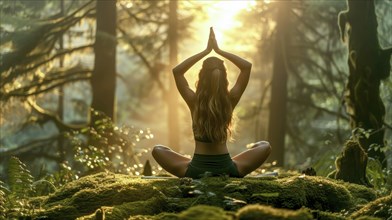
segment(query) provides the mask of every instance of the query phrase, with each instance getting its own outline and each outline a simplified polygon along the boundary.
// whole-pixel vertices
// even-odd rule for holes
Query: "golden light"
[[[214,28],[215,34],[219,47],[228,51],[235,52],[237,51],[229,43],[230,37],[226,34],[230,30],[240,26],[241,24],[236,17],[242,10],[249,10],[256,6],[258,0],[224,0],[218,1],[216,0],[191,1],[194,4],[200,4],[204,8],[203,13],[199,15],[194,25],[194,28],[199,36],[190,43],[186,43],[193,46],[184,48],[182,55],[185,56],[178,59],[182,60],[191,55],[199,52],[207,46],[210,26]],[[192,89],[195,89],[194,85],[198,77],[198,73],[201,67],[201,62],[195,64],[186,76]],[[214,56],[214,51],[210,55]],[[238,45],[234,46],[238,48]]]
[[[234,0],[232,1],[224,0],[222,1],[214,1],[210,2],[210,6],[206,11],[208,17],[206,21],[207,26],[212,26],[214,28],[218,42],[220,41],[224,41],[224,32],[228,30],[237,27],[241,23],[236,20],[236,16],[240,11],[249,9],[256,5],[256,0]]]

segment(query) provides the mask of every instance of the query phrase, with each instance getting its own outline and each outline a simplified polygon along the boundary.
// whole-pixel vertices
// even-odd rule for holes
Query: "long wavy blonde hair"
[[[233,114],[233,108],[229,97],[227,73],[222,60],[216,57],[209,57],[203,62],[203,66],[199,73],[199,79],[196,83],[196,100],[194,110],[192,115],[194,135],[196,139],[206,139],[214,143],[220,143],[224,142],[231,137],[231,125]]]

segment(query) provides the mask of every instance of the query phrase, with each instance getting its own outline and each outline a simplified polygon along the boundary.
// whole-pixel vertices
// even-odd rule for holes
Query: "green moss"
[[[128,220],[178,220],[180,219],[178,215],[179,214],[169,213],[161,213],[159,214],[154,216],[150,215],[137,215],[129,217]]]
[[[250,187],[252,192],[249,203],[260,203],[282,208],[294,209],[298,209],[304,206],[314,209],[322,210],[337,211],[350,208],[353,204],[352,197],[349,191],[343,186],[336,184],[336,182],[330,180],[322,177],[304,176],[303,175],[299,176],[298,175],[280,179],[276,181],[264,181]],[[258,182],[258,180],[248,180],[254,182]]]
[[[348,218],[342,216],[336,213],[327,212],[316,210],[309,210],[309,212],[313,214],[314,219],[321,220],[348,220]]]
[[[66,185],[58,191],[48,197],[44,203],[44,207],[47,211],[42,212],[36,215],[47,216],[46,212],[54,213],[59,212],[64,219],[74,219],[74,218],[92,213],[102,206],[113,206],[140,201],[145,201],[156,196],[160,192],[156,189],[155,184],[165,188],[178,184],[178,180],[167,181],[157,180],[142,180],[139,178],[133,178],[126,175],[107,173],[98,173],[98,174],[87,176],[72,182]],[[70,214],[66,211],[62,211],[62,209],[66,210],[71,209],[76,210]]]
[[[291,220],[305,220],[309,219],[309,220],[313,219],[312,215],[306,210],[305,209],[301,209],[294,211],[292,210],[278,209],[266,206],[258,205],[249,205],[245,207],[240,209],[237,214],[237,218],[240,220],[258,220],[262,219],[275,220],[280,220],[284,219]]]
[[[376,192],[371,188],[364,186],[365,185],[354,184],[342,181],[338,181],[338,184],[340,184],[344,186],[350,192],[354,199],[354,203],[357,204],[366,204],[371,201],[375,200],[377,197]]]
[[[180,220],[197,220],[201,219],[206,220],[230,220],[231,218],[232,217],[228,216],[224,210],[220,208],[211,206],[200,205],[189,208],[188,210],[182,212],[178,215]]]
[[[392,214],[392,192],[390,195],[377,199],[374,201],[366,205],[359,210],[353,213],[351,216],[354,219],[358,218],[362,216],[367,216],[376,217],[380,218],[385,219],[391,218]]]
[[[355,219],[356,220],[381,220],[383,219],[375,217],[367,216],[363,216]]]
[[[296,182],[302,182],[305,188],[303,188],[306,192],[306,202],[305,206],[313,209],[331,211],[335,212],[340,210],[349,208],[353,205],[352,196],[348,190],[343,186],[337,184],[324,178],[318,177],[305,176],[304,178],[296,178]],[[310,180],[303,180],[307,178]]]
[[[44,211],[37,212],[33,217],[46,216],[60,216],[64,219],[74,219],[82,216],[86,219],[94,218],[100,209],[107,218],[113,216],[122,219],[131,216],[155,216],[162,212],[179,213],[193,206],[206,205],[217,207],[226,210],[236,211],[245,205],[258,203],[272,206],[277,208],[296,209],[307,207],[314,210],[338,212],[342,210],[351,210],[355,205],[369,202],[375,198],[373,190],[365,187],[320,177],[307,176],[291,173],[278,178],[234,178],[216,177],[204,178],[197,180],[185,179],[143,179],[120,174],[106,173],[101,173],[81,178],[68,184],[49,196],[34,200],[42,204]]]
[[[41,212],[37,213],[35,217],[37,218],[48,219],[56,219],[60,218],[65,220],[70,219],[74,219],[80,216],[80,214],[78,210],[74,207],[70,206],[65,206],[57,205],[47,209],[43,212]]]
[[[134,215],[153,215],[157,213],[163,212],[166,208],[165,200],[161,198],[154,198],[154,197],[146,201],[139,201],[126,203],[116,206],[114,206],[111,212],[106,214],[106,218],[105,219],[109,220],[124,219]]]

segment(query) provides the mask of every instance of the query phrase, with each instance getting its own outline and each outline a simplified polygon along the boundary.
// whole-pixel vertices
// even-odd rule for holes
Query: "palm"
[[[210,33],[208,43],[208,47],[206,48],[215,50],[219,49],[217,43],[215,36],[215,34],[212,27],[210,29]]]

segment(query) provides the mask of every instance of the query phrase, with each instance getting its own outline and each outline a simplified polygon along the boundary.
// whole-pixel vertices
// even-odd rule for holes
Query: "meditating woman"
[[[213,175],[228,175],[232,177],[243,177],[258,168],[266,160],[270,153],[271,148],[268,142],[264,141],[253,143],[251,148],[233,157],[229,154],[226,142],[230,138],[231,132],[231,123],[233,114],[233,110],[239,101],[248,83],[252,64],[249,62],[233,54],[224,51],[219,48],[212,28],[211,27],[207,48],[203,51],[187,59],[178,65],[173,70],[174,77],[179,92],[189,107],[192,118],[192,124],[195,142],[195,149],[193,158],[191,159],[173,151],[168,147],[160,145],[155,146],[152,152],[152,155],[161,167],[170,173],[178,177],[184,177],[201,178],[206,171]],[[230,91],[228,88],[228,82],[226,69],[223,60],[216,57],[210,57],[204,60],[196,87],[196,93],[191,89],[184,75],[193,65],[213,50],[221,56],[229,60],[240,69],[240,73],[236,82]]]

